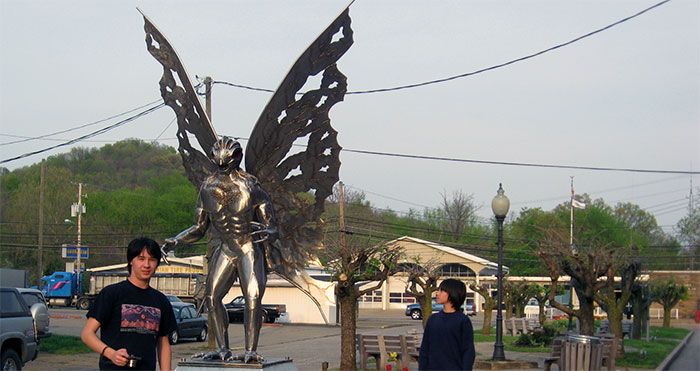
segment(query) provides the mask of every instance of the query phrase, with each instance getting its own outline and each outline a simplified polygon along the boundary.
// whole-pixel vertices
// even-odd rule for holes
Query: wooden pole
[[[37,286],[41,288],[41,279],[43,275],[43,240],[44,222],[44,218],[45,174],[45,160],[42,160],[41,164],[40,179],[39,219],[38,242],[37,271]]]
[[[203,81],[205,85],[205,112],[211,123],[212,121],[211,102],[212,100],[211,93],[212,81],[212,77],[206,76]],[[212,253],[212,248],[211,244],[208,244],[207,253],[203,260],[203,273],[205,276],[208,275],[208,262],[210,257]],[[216,350],[216,340],[214,336],[209,336],[207,345],[209,350]],[[213,329],[215,324],[212,317],[210,312],[208,316],[208,328]]]

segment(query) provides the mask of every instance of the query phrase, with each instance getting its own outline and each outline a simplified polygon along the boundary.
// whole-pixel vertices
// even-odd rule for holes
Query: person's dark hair
[[[159,265],[162,257],[160,246],[157,242],[149,238],[145,237],[139,237],[132,240],[129,244],[127,248],[127,268],[130,275],[131,271],[131,262],[135,257],[139,256],[144,249],[148,251],[149,254],[157,260],[157,266]]]
[[[458,280],[454,279],[446,279],[440,283],[439,288],[440,290],[448,293],[448,300],[457,311],[460,308],[466,299],[466,285],[462,282]]]

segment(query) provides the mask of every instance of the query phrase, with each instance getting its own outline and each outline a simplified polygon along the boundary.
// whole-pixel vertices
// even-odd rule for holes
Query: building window
[[[444,277],[475,277],[476,275],[474,271],[467,267],[461,264],[453,263],[449,263],[451,264],[446,264],[441,267],[440,271],[440,275]]]
[[[389,293],[389,302],[392,303],[402,303],[411,304],[416,302],[415,298],[412,296],[405,292],[393,292]]]
[[[364,302],[382,302],[382,291],[380,290],[376,290],[363,295],[361,301]]]

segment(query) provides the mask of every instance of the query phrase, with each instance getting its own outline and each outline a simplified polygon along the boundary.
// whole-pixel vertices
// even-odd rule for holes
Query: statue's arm
[[[165,239],[165,243],[163,247],[164,251],[169,251],[176,245],[184,243],[187,244],[196,242],[204,237],[209,226],[210,221],[207,212],[205,211],[200,195],[195,211],[195,221],[193,225],[184,230],[174,237]]]
[[[271,199],[268,193],[256,182],[252,187],[252,193],[255,204],[254,208],[255,216],[255,221],[254,226],[256,230],[252,233],[256,241],[268,240],[270,242],[272,242],[278,238],[279,234],[277,226],[277,221]]]

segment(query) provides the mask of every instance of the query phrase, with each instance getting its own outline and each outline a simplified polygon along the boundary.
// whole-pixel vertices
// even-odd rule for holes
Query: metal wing
[[[338,70],[335,63],[349,49],[353,42],[349,9],[345,9],[318,37],[297,60],[261,114],[252,132],[245,151],[245,162],[246,170],[257,177],[262,185],[271,194],[285,246],[317,244],[320,239],[320,216],[323,211],[325,199],[331,194],[333,186],[339,179],[340,160],[339,155],[341,148],[336,139],[337,133],[331,126],[328,113],[332,106],[343,99],[347,89],[346,77]],[[321,87],[306,92],[297,99],[297,94],[310,77],[322,72]],[[296,142],[302,144],[300,151],[290,151]]]
[[[188,136],[188,132],[195,136],[201,148],[208,152],[216,140],[217,136],[199,100],[192,84],[189,79],[184,67],[170,43],[140,9],[144,19],[145,38],[148,51],[163,67],[163,75],[159,83],[162,98],[167,105],[172,108],[176,115],[178,127],[177,136],[179,144],[178,149],[183,161],[183,165],[191,182],[198,188],[205,177],[215,170],[214,165],[206,156],[191,146]]]

